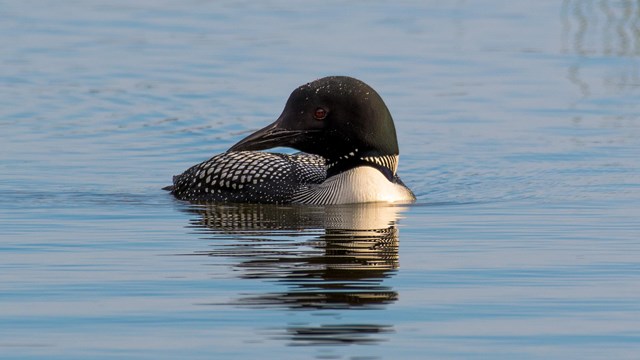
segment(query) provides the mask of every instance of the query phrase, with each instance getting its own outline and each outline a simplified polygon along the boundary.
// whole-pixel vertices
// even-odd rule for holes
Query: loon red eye
[[[327,111],[325,109],[321,108],[317,108],[314,113],[314,118],[317,120],[321,120],[325,119],[327,115]]]

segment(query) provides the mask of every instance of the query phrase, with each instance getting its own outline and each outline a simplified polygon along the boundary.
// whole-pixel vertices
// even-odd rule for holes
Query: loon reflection
[[[329,309],[382,308],[398,299],[398,293],[383,281],[394,274],[399,265],[398,249],[399,237],[397,222],[403,207],[384,204],[359,204],[321,207],[248,204],[229,204],[225,205],[206,205],[190,207],[189,211],[197,215],[191,222],[192,226],[209,235],[211,249],[197,252],[199,255],[234,259],[233,265],[242,279],[258,279],[274,283],[273,291],[245,294],[228,305],[257,308],[270,308],[277,307],[295,310],[324,310]],[[380,324],[333,324],[307,327],[297,324],[286,327],[285,333],[274,336],[292,340],[297,345],[308,345],[334,343],[357,343],[378,342],[376,335],[392,331],[391,326]]]
[[[255,204],[234,204],[230,205],[206,205],[189,209],[200,216],[192,221],[192,225],[213,234],[212,250],[197,252],[202,255],[236,258],[240,261],[235,267],[242,270],[240,277],[250,279],[257,278],[279,282],[287,286],[287,291],[249,296],[240,300],[239,304],[257,306],[284,306],[292,308],[341,308],[382,305],[397,299],[397,293],[382,283],[383,279],[392,275],[398,264],[398,239],[397,217],[402,208],[390,205],[374,204],[360,204],[324,207],[263,205]]]

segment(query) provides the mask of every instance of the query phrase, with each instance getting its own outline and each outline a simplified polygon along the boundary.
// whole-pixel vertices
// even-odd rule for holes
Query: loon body
[[[397,175],[398,157],[399,153],[395,129],[391,115],[381,98],[372,88],[357,79],[341,76],[322,78],[299,87],[292,92],[280,117],[272,124],[248,136],[233,146],[228,151],[190,168],[180,175],[174,176],[173,186],[167,187],[178,199],[203,202],[263,203],[292,203],[321,205],[372,202],[411,202],[415,200],[413,193],[405,186]],[[285,145],[303,152],[292,155],[257,151]]]

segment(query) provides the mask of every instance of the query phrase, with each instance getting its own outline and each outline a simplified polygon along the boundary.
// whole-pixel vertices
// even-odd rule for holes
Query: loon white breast
[[[292,92],[281,115],[275,122],[241,140],[227,151],[190,168],[180,175],[174,176],[173,185],[166,188],[178,199],[201,202],[282,203],[294,203],[322,205],[373,202],[411,202],[415,200],[414,194],[402,182],[397,174],[399,151],[393,119],[387,107],[377,92],[360,80],[343,76],[333,76],[319,79],[299,87]],[[256,151],[281,146],[290,147],[303,152],[292,155]]]

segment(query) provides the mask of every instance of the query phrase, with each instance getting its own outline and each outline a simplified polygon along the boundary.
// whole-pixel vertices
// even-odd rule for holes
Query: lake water
[[[123,358],[256,359],[413,359],[424,358],[549,359],[638,359],[640,349],[640,3],[636,1],[410,1],[401,3],[340,1],[317,2],[261,1],[113,1],[1,1],[0,11],[0,358],[95,359]],[[400,176],[417,193],[418,203],[405,206],[364,205],[333,207],[241,206],[198,206],[178,201],[162,190],[175,174],[228,148],[243,136],[275,119],[294,87],[325,75],[352,75],[370,84],[383,96],[394,117],[401,147]]]

